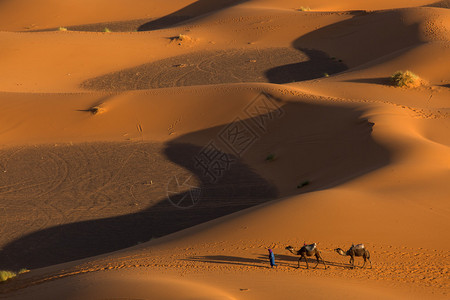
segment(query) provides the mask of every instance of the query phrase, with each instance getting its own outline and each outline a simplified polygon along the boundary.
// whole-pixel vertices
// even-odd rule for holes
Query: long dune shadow
[[[423,43],[420,32],[420,24],[416,23],[405,23],[403,14],[400,10],[369,12],[355,12],[352,18],[328,25],[308,33],[298,38],[292,43],[293,47],[299,50],[306,48],[321,49],[333,49],[335,53],[340,53],[353,54],[354,58],[358,60],[355,64],[360,65],[394,52],[411,46]],[[379,34],[381,29],[384,34]]]
[[[176,26],[193,19],[201,17],[217,11],[223,9],[248,1],[249,0],[216,0],[212,1],[208,0],[199,0],[191,4],[167,15],[156,19],[146,18],[121,21],[110,21],[78,25],[71,25],[65,26],[68,30],[73,31],[102,32],[107,28],[112,32],[152,31],[160,29],[164,29]],[[31,30],[31,32],[43,32],[60,30],[58,28],[49,28],[45,29]]]
[[[214,51],[199,51],[169,58],[89,79],[81,84],[82,88],[90,90],[102,90],[115,91],[134,90],[215,84],[253,82],[286,83],[313,79],[336,73],[348,69],[344,64],[320,51],[309,49],[295,49],[284,47],[285,48],[245,49],[233,49]]]
[[[185,7],[170,14],[155,20],[150,21],[138,27],[138,31],[148,31],[172,27],[180,23],[190,19],[196,18],[200,16],[208,14],[218,10],[233,6],[248,1],[246,0],[217,0],[213,1],[207,0],[199,0]]]
[[[309,61],[300,62],[277,66],[266,71],[266,75],[270,82],[277,83],[286,83],[314,79],[348,70],[347,64],[339,59],[330,60],[328,54],[317,49],[333,49],[336,53],[352,51],[361,59],[357,64],[362,64],[396,51],[413,45],[422,43],[419,32],[419,24],[404,24],[401,11],[385,11],[370,13],[363,11],[353,11],[351,19],[346,20],[329,25],[306,34],[293,41],[292,46],[300,52],[304,53],[309,57]],[[394,29],[379,35],[380,26]],[[377,78],[363,83],[371,83],[382,84]],[[380,44],[389,46],[379,47]]]
[[[301,48],[297,50],[308,57],[307,60],[290,64],[277,66],[266,71],[265,74],[269,81],[269,82],[281,84],[315,79],[324,77],[347,70],[348,68],[344,63],[331,57],[323,51],[312,49]]]
[[[178,163],[188,170],[174,173],[167,183],[167,198],[139,212],[125,215],[66,224],[52,227],[29,234],[3,247],[0,253],[0,268],[18,269],[21,265],[33,269],[88,257],[125,248],[193,226],[274,199],[277,194],[276,188],[266,181],[230,153],[226,158],[233,162],[233,167],[213,181],[201,173],[201,169],[196,168],[194,158],[201,152],[202,148],[192,144],[176,143],[169,143],[164,151],[168,158],[173,162]]]
[[[137,212],[122,215],[68,223],[58,220],[43,229],[21,236],[3,246],[0,252],[0,268],[16,269],[24,267],[33,269],[84,258],[125,248],[236,212],[287,195],[298,194],[337,185],[387,164],[391,158],[389,152],[371,138],[372,124],[356,110],[349,107],[292,102],[262,115],[254,116],[247,115],[249,106],[243,113],[248,117],[241,116],[228,124],[183,135],[165,144],[163,150],[168,163],[154,161],[145,163],[130,156],[120,161],[103,158],[102,154],[94,153],[95,158],[90,158],[88,153],[82,154],[88,168],[91,163],[103,173],[107,172],[112,165],[120,165],[116,174],[108,179],[109,185],[95,183],[92,179],[88,182],[84,174],[70,175],[81,167],[79,163],[65,167],[66,174],[57,185],[46,191],[40,191],[39,196],[29,195],[32,206],[23,210],[31,209],[40,204],[31,201],[53,202],[81,201],[78,197],[92,197],[93,205],[98,205],[97,193],[102,198],[105,194],[119,202],[126,202],[136,197],[136,193],[129,192],[122,182],[141,182],[146,173],[157,182],[158,177],[168,179],[161,185],[167,190],[161,200]],[[300,174],[317,173],[317,180],[305,189],[294,188],[280,192],[278,188],[258,173],[261,167],[248,166],[244,161],[265,161],[265,156],[261,158],[261,149],[268,146],[293,151],[294,155],[285,157],[292,162],[288,166]],[[271,173],[289,182],[297,180],[289,177],[286,167],[277,167],[277,160],[271,163]],[[63,146],[60,151],[71,157],[79,155],[77,146]],[[84,214],[81,208],[71,209],[66,214]],[[265,98],[252,103],[255,109],[271,97]],[[76,185],[85,190],[85,194],[80,194],[80,189],[72,192],[69,188]],[[142,190],[142,198],[153,197],[150,191]],[[182,167],[173,174],[169,165]],[[143,151],[148,147],[143,142],[136,150]],[[45,151],[41,149],[36,159],[40,160]],[[280,134],[290,133],[284,139],[279,139]],[[14,204],[24,200],[13,198]],[[4,229],[14,231],[5,224]],[[81,173],[93,173],[92,169]],[[265,127],[261,129],[262,119]],[[37,172],[32,178],[39,177]]]

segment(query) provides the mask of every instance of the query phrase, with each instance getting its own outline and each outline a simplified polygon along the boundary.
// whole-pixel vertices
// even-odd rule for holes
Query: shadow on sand
[[[215,84],[250,82],[288,83],[298,81],[315,79],[346,70],[345,64],[329,57],[326,53],[312,49],[272,48],[259,49],[248,48],[250,49],[229,49],[225,51],[198,51],[187,54],[172,57],[107,74],[84,81],[81,85],[83,89],[117,91],[134,90]]]
[[[79,185],[89,197],[96,197],[102,189],[119,202],[130,201],[134,195],[121,187],[120,182],[142,182],[141,174],[154,173],[154,178],[165,175],[168,179],[166,198],[138,212],[117,216],[50,226],[17,238],[2,247],[0,254],[0,269],[38,268],[89,257],[125,248],[218,218],[275,199],[281,195],[298,194],[336,185],[385,165],[389,162],[390,153],[371,138],[372,124],[356,110],[349,107],[292,102],[280,107],[283,113],[277,120],[271,113],[257,117],[243,119],[221,126],[186,134],[165,144],[164,154],[167,159],[163,166],[147,161],[129,159],[121,162],[119,172],[109,179],[109,186],[87,182],[84,175],[71,176],[71,172],[77,172],[78,163],[66,170],[68,174],[58,187],[47,192],[48,201],[59,199],[67,202],[80,197],[80,189],[71,192],[70,188]],[[316,182],[303,189],[294,188],[280,193],[274,185],[263,178],[251,167],[242,162],[242,158],[264,161],[266,157],[259,157],[260,147],[275,147],[288,149],[295,145],[296,158],[289,157],[292,167],[302,172],[319,172]],[[90,158],[88,153],[83,154],[84,160],[106,172],[111,165],[119,163],[107,159],[98,163],[93,160],[104,157],[97,152]],[[245,261],[224,256],[202,258],[206,260],[256,264],[261,258]],[[60,151],[71,157],[79,157],[79,149],[74,146],[61,146]],[[186,170],[185,174],[167,174],[170,164],[176,164]],[[262,120],[271,120],[271,130],[263,132],[256,125]],[[293,181],[286,177],[284,169],[276,169],[276,160],[272,165],[276,174],[284,180]],[[277,138],[281,132],[291,132],[288,141]],[[142,198],[151,197],[148,191],[143,189]],[[232,135],[245,129],[248,130],[242,136]],[[280,256],[281,260],[292,261],[292,257]],[[247,146],[246,152],[232,152]],[[36,159],[40,159],[45,151],[41,149]],[[138,150],[143,151],[147,146],[143,143]],[[88,198],[96,204],[100,200]]]
[[[382,85],[386,86],[390,86],[392,85],[390,82],[389,78],[383,77],[378,77],[374,78],[366,78],[356,79],[346,80],[345,82],[363,83],[372,84]]]
[[[190,257],[186,259],[181,259],[187,261],[200,262],[214,264],[223,264],[243,266],[251,267],[264,268],[270,268],[269,261],[267,256],[260,255],[255,258],[221,255],[210,255],[206,256],[198,256]],[[294,268],[298,268],[298,256],[278,254],[275,254],[275,259],[277,266],[282,266]],[[350,268],[350,265],[331,261],[324,260],[327,266],[331,266],[345,268]],[[316,261],[315,257],[309,257],[307,258],[310,268],[316,265],[317,261]],[[306,269],[306,264],[303,258],[300,264],[300,269]],[[316,268],[324,268],[322,261],[320,261]]]
[[[324,77],[347,70],[348,68],[345,64],[335,59],[329,57],[329,55],[322,51],[311,49],[300,48],[299,51],[307,56],[307,60],[290,64],[275,67],[270,69],[265,72],[266,77],[268,78],[269,82],[281,84],[315,79]]]
[[[138,31],[148,31],[155,30],[172,27],[182,22],[208,14],[218,10],[230,7],[248,1],[246,0],[217,0],[213,1],[207,0],[199,0],[181,9],[163,17],[149,22],[142,25],[138,28]]]

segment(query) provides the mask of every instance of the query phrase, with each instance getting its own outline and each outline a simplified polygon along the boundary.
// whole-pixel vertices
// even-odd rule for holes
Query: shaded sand
[[[258,95],[238,117],[242,120],[180,136],[164,144],[154,144],[142,141],[115,143],[64,144],[6,149],[0,152],[2,171],[2,225],[7,228],[18,228],[25,208],[28,221],[21,231],[3,232],[1,242],[0,265],[14,269],[26,266],[33,269],[113,251],[134,245],[283,196],[329,187],[389,163],[389,152],[371,139],[372,124],[352,107],[290,102],[265,115],[248,118],[259,106],[273,100],[264,95]],[[222,163],[215,168],[206,168],[209,152],[217,148]],[[250,127],[247,143],[236,142],[232,132]],[[281,159],[272,164],[264,160],[271,152]],[[289,163],[302,166],[301,172],[288,170]],[[274,133],[265,131],[265,120],[270,120],[270,128],[277,128]],[[296,186],[305,180],[312,183],[300,191]],[[28,206],[26,199],[34,199],[38,205]],[[199,112],[194,111],[192,117],[197,118]],[[293,134],[289,128],[299,128]],[[333,148],[333,154],[325,150]],[[283,136],[281,132],[290,132]]]
[[[126,90],[164,88],[170,87],[215,84],[247,82],[261,82],[284,83],[314,79],[330,75],[345,70],[346,66],[342,63],[320,51],[304,49],[300,51],[289,48],[270,48],[253,50],[231,49],[223,51],[206,51],[173,57],[110,74],[102,76],[83,82],[81,86],[86,89],[119,91]]]
[[[300,2],[292,0],[232,0],[116,1],[2,0],[0,8],[0,270],[27,268],[31,271],[0,284],[0,299],[292,299],[302,296],[314,299],[447,299],[450,291],[449,271],[450,255],[449,233],[450,165],[450,21],[449,1],[405,0],[307,0]],[[284,247],[316,242],[327,265],[309,269]],[[346,248],[363,242],[371,254],[372,268],[350,269],[349,258],[336,254],[335,247]],[[413,89],[391,87],[388,78],[398,70],[410,70],[422,78],[422,85]],[[278,267],[270,269],[266,249],[273,249]],[[308,263],[314,267],[315,259],[309,256]]]

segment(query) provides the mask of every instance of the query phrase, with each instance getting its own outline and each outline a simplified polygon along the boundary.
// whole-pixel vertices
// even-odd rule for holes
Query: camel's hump
[[[314,251],[314,250],[316,247],[316,243],[314,243],[312,244],[306,245],[304,246],[307,251],[309,252]]]
[[[356,250],[359,249],[364,249],[364,247],[365,249],[364,244],[356,244],[358,245],[353,245],[352,248]]]

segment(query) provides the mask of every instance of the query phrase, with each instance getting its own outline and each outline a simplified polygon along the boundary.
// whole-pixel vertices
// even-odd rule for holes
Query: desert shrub
[[[110,33],[111,31],[111,30],[105,27],[103,31],[103,32]]]
[[[0,270],[0,282],[2,282],[15,277],[18,275],[14,272],[5,270]]]
[[[301,188],[307,185],[309,185],[310,182],[309,181],[305,181],[303,182],[298,185],[297,184],[297,188]]]
[[[179,35],[173,38],[174,40],[179,41],[189,41],[192,39],[188,36],[183,34],[179,34]]]
[[[23,268],[19,270],[18,273],[19,275],[22,274],[30,272],[31,271],[25,268]]]
[[[301,7],[297,10],[302,11],[308,11],[312,10],[308,7],[302,7],[304,6]]]
[[[420,79],[417,75],[412,72],[408,70],[404,71],[398,71],[393,74],[390,78],[391,84],[398,87],[416,87],[420,85],[421,84],[421,80]]]
[[[61,31],[66,31],[69,30],[65,27],[59,27],[58,30]]]
[[[275,159],[275,154],[270,154],[266,157],[266,161],[274,161]]]

